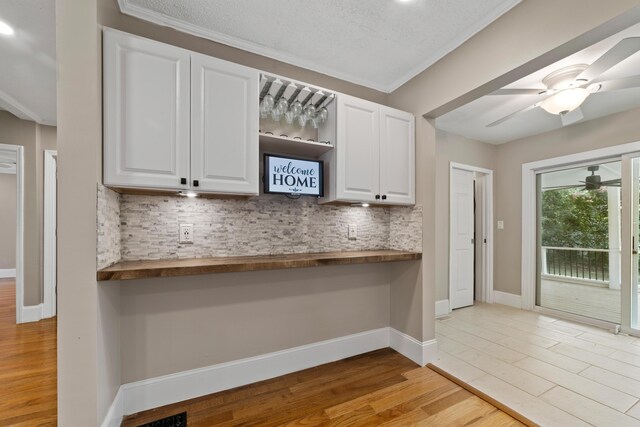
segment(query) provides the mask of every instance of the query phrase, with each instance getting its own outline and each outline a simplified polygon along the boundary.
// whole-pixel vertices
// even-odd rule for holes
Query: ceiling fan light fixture
[[[540,107],[549,113],[558,115],[570,112],[578,108],[591,93],[591,92],[583,88],[571,88],[562,90],[551,96],[540,103]]]

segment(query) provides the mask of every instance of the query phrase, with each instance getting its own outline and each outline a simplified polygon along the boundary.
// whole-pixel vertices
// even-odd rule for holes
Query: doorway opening
[[[536,174],[537,188],[537,261],[536,306],[616,324],[621,322],[621,204],[622,177],[620,160],[594,162],[583,166],[575,166],[547,171],[540,171]]]
[[[616,333],[620,331],[640,336],[640,317],[638,313],[640,289],[639,257],[640,221],[640,141],[570,155],[523,164],[522,187],[522,304],[524,309],[533,310],[605,328]],[[549,201],[543,194],[547,191],[554,191],[549,180],[545,183],[545,173],[556,173],[567,175],[579,171],[585,177],[572,184],[558,185],[566,190],[594,194],[572,196],[579,204],[588,200],[588,208],[602,211],[586,223],[577,220],[578,227],[567,234],[574,236],[576,241],[586,237],[587,247],[545,246],[544,235],[545,224],[539,225],[540,219],[549,214],[541,212]],[[543,279],[551,277],[555,280],[565,275],[561,288],[568,288],[567,282],[574,289],[563,296],[569,299],[559,307],[552,307],[554,301],[547,297],[557,295],[546,293]],[[608,294],[609,299],[602,296],[592,298],[588,313],[583,312],[589,295],[596,292]],[[553,234],[560,237],[564,232],[562,228]],[[561,221],[545,225],[551,228]],[[594,237],[598,237],[597,242],[590,242]],[[595,226],[596,230],[584,231]]]
[[[450,167],[450,199],[449,222],[450,231],[449,254],[449,311],[472,305],[475,301],[493,303],[493,170],[451,162]]]
[[[15,190],[10,197],[15,198],[14,207],[15,205],[14,213],[15,217],[14,228],[14,239],[9,239],[9,251],[12,245],[15,251],[15,255],[10,262],[14,264],[13,268],[6,268],[1,271],[2,275],[8,278],[13,276],[15,279],[16,319],[16,323],[23,323],[24,297],[24,199],[24,170],[23,147],[15,145],[4,144],[0,144],[0,165],[4,171],[8,171],[16,177],[12,182],[15,186]]]

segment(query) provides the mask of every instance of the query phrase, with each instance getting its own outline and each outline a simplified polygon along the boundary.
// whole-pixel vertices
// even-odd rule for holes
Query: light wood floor
[[[451,315],[436,322],[439,359],[435,365],[542,426],[640,426],[640,339],[622,335],[615,335],[602,329],[499,305],[478,304],[472,307],[456,310]]]
[[[428,368],[419,368],[414,363],[392,350],[385,349],[299,372],[130,416],[124,420],[122,426],[135,426],[187,410],[188,426],[250,426],[302,426],[411,426],[415,425],[436,426],[522,426],[518,421]]]
[[[620,290],[611,289],[607,287],[602,287],[556,280],[550,278],[541,280],[541,306],[562,311],[620,324],[621,314],[621,302]]]
[[[56,322],[55,318],[33,323],[15,325],[15,284],[13,279],[0,279],[0,426],[55,426],[57,415],[57,375]]]

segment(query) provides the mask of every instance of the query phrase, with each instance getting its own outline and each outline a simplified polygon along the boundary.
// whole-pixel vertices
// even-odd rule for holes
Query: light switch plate
[[[193,243],[193,224],[180,224],[179,231],[179,243]]]
[[[356,240],[357,238],[357,224],[349,224],[348,227],[348,236],[349,240]]]
[[[498,222],[497,220],[497,229],[501,230],[504,229],[504,222],[503,220],[499,220]]]

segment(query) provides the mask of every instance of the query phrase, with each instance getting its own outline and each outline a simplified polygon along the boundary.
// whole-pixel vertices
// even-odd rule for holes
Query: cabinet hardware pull
[[[380,195],[378,193],[376,196],[375,194],[375,199],[378,200],[380,199]]]
[[[386,195],[382,195],[382,200],[386,200],[387,198],[387,196]]]
[[[194,180],[193,182],[193,186],[195,187],[199,187],[199,182],[198,180]]]
[[[187,179],[185,178],[181,178],[180,182],[182,186],[183,185],[186,185],[187,183]]]

